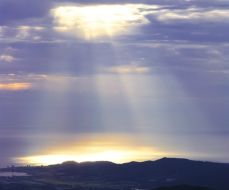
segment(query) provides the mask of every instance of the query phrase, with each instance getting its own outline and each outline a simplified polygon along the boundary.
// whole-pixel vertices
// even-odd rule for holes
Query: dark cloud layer
[[[1,0],[0,3],[0,24],[3,25],[7,25],[15,23],[26,20],[27,19],[31,19],[38,18],[38,19],[48,14],[49,9],[51,5],[50,4],[48,1],[42,0],[35,0],[31,1],[27,0],[21,0],[17,1],[13,0]]]
[[[18,50],[13,53],[15,57],[16,63],[12,65],[1,64],[1,73],[22,72],[28,72],[49,73],[51,69],[53,72],[69,72],[78,74],[97,72],[96,67],[103,65],[109,66],[114,64],[113,45],[109,41],[99,44],[82,41],[82,39],[59,34],[53,30],[53,23],[50,19],[49,10],[55,3],[47,3],[47,1],[25,1],[1,1],[1,6],[4,11],[0,11],[1,16],[2,28],[0,31],[3,51],[10,46]],[[155,1],[153,4],[168,5],[159,9],[145,15],[150,23],[141,27],[141,32],[131,36],[127,35],[121,36],[116,41],[123,44],[134,43],[148,46],[142,56],[151,57],[158,54],[154,59],[164,62],[168,61],[167,66],[173,65],[171,61],[175,60],[176,63],[183,65],[184,62],[190,62],[190,60],[200,63],[198,67],[207,64],[210,56],[213,59],[227,59],[226,51],[228,46],[223,47],[223,44],[228,43],[229,39],[227,33],[229,25],[225,16],[227,14],[221,14],[221,11],[228,11],[228,6],[226,1],[177,1],[175,4],[170,1]],[[128,64],[133,61],[131,57],[136,57],[134,52],[119,52],[122,64]],[[192,11],[189,8],[195,8],[196,19],[189,15]],[[128,1],[128,3],[147,3],[143,1]],[[169,14],[175,14],[174,18],[170,18]],[[150,45],[155,46],[155,42],[159,47],[149,47]],[[56,1],[57,4],[63,4],[63,1],[60,2]],[[72,1],[75,3],[83,3],[79,1]],[[32,28],[22,28],[25,25]],[[64,66],[66,61],[68,65],[68,68]],[[217,11],[215,14],[208,11]],[[184,67],[189,68],[188,63]],[[58,52],[65,52],[62,55]],[[31,9],[26,9],[27,5]],[[84,1],[84,3],[93,1]],[[213,18],[207,18],[213,15]],[[191,18],[182,18],[182,16]],[[35,28],[36,27],[41,27],[41,29]],[[218,47],[222,47],[219,51]],[[164,56],[160,56],[161,52]],[[181,10],[185,12],[178,12]],[[38,26],[34,25],[36,22]],[[205,46],[200,48],[198,46]],[[140,59],[145,57],[138,57]],[[152,60],[150,66],[152,65]]]

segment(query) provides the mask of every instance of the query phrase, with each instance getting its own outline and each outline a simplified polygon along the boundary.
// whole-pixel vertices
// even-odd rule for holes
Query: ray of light
[[[101,100],[103,106],[104,112],[104,118],[111,118],[112,122],[112,103],[106,102],[107,93],[111,93],[112,91],[112,96],[121,99],[121,97],[125,105],[126,109],[125,115],[129,115],[129,122],[125,123],[120,121],[120,124],[132,131],[138,130],[138,132],[143,133],[146,127],[145,122],[148,118],[143,114],[146,112],[143,107],[149,99],[148,97],[153,97],[157,96],[158,92],[156,89],[158,89],[158,81],[155,77],[153,81],[151,75],[147,75],[151,72],[150,68],[143,65],[140,65],[130,62],[123,64],[123,60],[118,56],[123,54],[121,52],[127,52],[127,55],[129,50],[124,47],[114,44],[113,45],[113,49],[116,60],[115,65],[105,68],[106,74],[102,75],[97,75],[96,79],[98,92],[103,99]],[[105,125],[112,127],[111,121]],[[116,113],[118,112],[116,109]]]

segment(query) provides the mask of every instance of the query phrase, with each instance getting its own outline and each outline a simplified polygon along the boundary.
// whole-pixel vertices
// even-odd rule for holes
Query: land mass
[[[186,159],[174,158],[163,158],[155,161],[134,162],[119,164],[104,161],[96,162],[87,162],[79,163],[71,161],[65,162],[61,164],[46,166],[39,166],[33,167],[29,166],[23,167],[10,167],[1,169],[1,172],[11,172],[12,176],[8,177],[0,177],[0,190],[31,190],[46,190],[111,190],[175,190],[229,190],[229,184],[228,180],[229,172],[229,164],[218,163],[199,161],[195,161]],[[13,176],[14,172],[25,173],[29,176]]]

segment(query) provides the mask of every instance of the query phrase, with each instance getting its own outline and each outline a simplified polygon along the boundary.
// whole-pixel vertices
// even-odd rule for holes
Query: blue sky
[[[137,0],[121,1],[89,0],[85,1],[9,0],[0,0],[0,156],[2,165],[18,162],[27,162],[47,164],[70,159],[78,161],[105,159],[118,162],[137,160],[155,159],[163,156],[180,157],[225,162],[229,162],[228,148],[229,140],[229,120],[228,116],[229,108],[229,68],[228,61],[229,39],[228,35],[229,23],[229,2],[225,0],[167,0],[153,1]]]

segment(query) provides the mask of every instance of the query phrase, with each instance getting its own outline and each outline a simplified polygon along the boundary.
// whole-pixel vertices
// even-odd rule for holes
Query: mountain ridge
[[[100,160],[102,161],[82,161],[84,162],[70,161],[72,160],[61,162],[63,163],[55,164],[47,165],[47,166],[64,165],[68,164],[68,165],[72,164],[73,166],[74,164],[81,165],[89,165],[94,163],[95,164],[102,164],[100,163],[108,164],[123,165],[128,164],[132,164],[149,163],[163,162],[174,161],[180,161],[184,162],[187,161],[203,163],[218,164],[220,164],[229,165],[229,163],[225,162],[210,161],[198,160],[194,160],[185,158],[173,157],[164,157],[154,160],[137,161],[133,161],[121,163],[117,163],[110,161]]]

